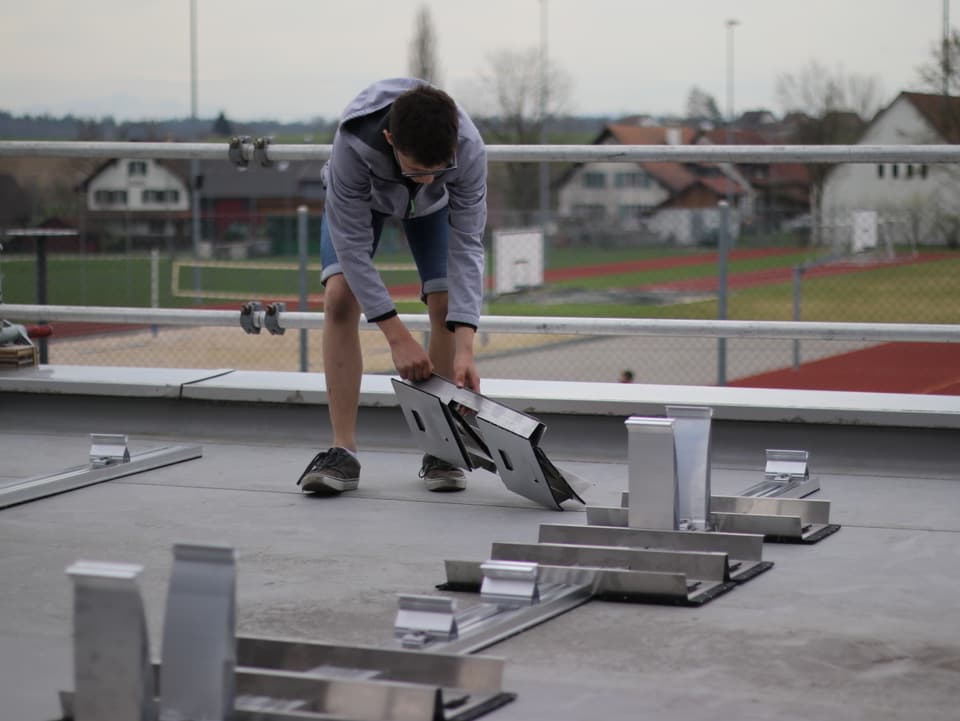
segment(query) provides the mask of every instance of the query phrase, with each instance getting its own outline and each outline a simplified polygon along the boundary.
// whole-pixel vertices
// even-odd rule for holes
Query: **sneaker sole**
[[[425,479],[425,484],[428,491],[435,492],[456,492],[466,490],[466,478],[441,478],[439,479]]]
[[[340,493],[354,490],[358,487],[359,479],[344,479],[336,478],[319,474],[305,476],[301,483],[301,491],[305,493]]]

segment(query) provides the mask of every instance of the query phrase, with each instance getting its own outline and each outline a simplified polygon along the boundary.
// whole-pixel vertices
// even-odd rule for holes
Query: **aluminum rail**
[[[848,323],[830,322],[703,320],[556,317],[506,316],[481,316],[480,326],[484,332],[564,335],[798,339],[925,342],[960,342],[960,324]],[[157,309],[152,308],[0,304],[0,319],[19,322],[86,322],[180,326],[230,327],[240,326],[240,310]],[[315,312],[280,311],[277,324],[283,328],[317,329],[324,326],[324,314]],[[399,317],[410,330],[423,331],[431,329],[427,315],[404,314]],[[265,310],[254,313],[255,325],[264,328]],[[362,321],[364,328],[373,329]]]
[[[841,163],[908,162],[947,163],[960,161],[960,145],[710,145],[487,145],[488,160],[511,162],[737,162],[806,162]],[[57,141],[0,141],[0,157],[60,157],[224,160],[230,162],[229,143]],[[266,146],[262,154],[268,161],[325,160],[330,156],[331,145],[278,144]],[[245,142],[239,148],[241,157],[248,162],[257,162],[253,143]]]

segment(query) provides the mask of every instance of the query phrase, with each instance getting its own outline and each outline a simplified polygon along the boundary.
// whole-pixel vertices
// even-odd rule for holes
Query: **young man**
[[[333,440],[332,447],[315,455],[297,482],[303,492],[330,494],[356,489],[360,477],[356,432],[362,364],[359,330],[361,310],[369,323],[376,323],[388,342],[395,367],[402,379],[425,380],[434,372],[478,392],[479,378],[473,356],[473,343],[482,301],[484,256],[482,237],[486,220],[486,156],[483,142],[471,119],[445,93],[416,79],[381,80],[362,91],[344,110],[329,160],[323,170],[327,193],[321,225],[322,280],[325,286],[324,303],[323,355]],[[385,218],[400,218],[422,282],[421,298],[427,305],[431,330],[428,350],[424,350],[405,327],[373,262]],[[430,491],[457,491],[466,488],[463,471],[429,455],[424,457],[420,473]]]

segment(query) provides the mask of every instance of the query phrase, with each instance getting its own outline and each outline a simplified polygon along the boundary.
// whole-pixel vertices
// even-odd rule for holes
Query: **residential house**
[[[747,194],[748,185],[742,177],[715,163],[643,162],[593,162],[577,165],[559,181],[558,216],[562,231],[570,242],[671,243],[681,245],[716,243],[720,225],[719,201],[730,198],[736,209]],[[697,129],[682,126],[670,127],[617,123],[606,126],[595,142],[599,144],[642,145],[671,145],[690,144],[698,135]],[[738,219],[736,210],[732,214],[731,227],[736,231]]]
[[[251,165],[241,169],[226,161],[201,161],[198,165],[198,177],[192,181],[190,162],[134,159],[115,159],[102,164],[81,183],[86,209],[83,225],[102,249],[164,247],[169,250],[193,248],[193,218],[191,188],[196,185],[200,192],[201,255],[243,257],[252,253],[296,253],[296,208],[305,204],[318,214],[322,206],[323,190],[319,175],[321,162],[278,162],[267,168]]]
[[[960,192],[957,188],[955,166],[929,164],[919,159],[911,162],[834,165],[825,181],[821,199],[824,241],[840,248],[857,248],[880,244],[931,244],[956,243],[960,220]],[[953,144],[960,142],[960,97],[902,91],[886,108],[880,111],[866,127],[857,143],[865,145]],[[871,242],[861,240],[861,232],[873,237]]]
[[[191,196],[187,179],[173,164],[150,159],[112,159],[103,163],[81,182],[78,188],[84,198],[84,212],[80,223],[83,233],[92,239],[101,250],[114,250],[165,245],[174,246],[181,239],[187,237]]]

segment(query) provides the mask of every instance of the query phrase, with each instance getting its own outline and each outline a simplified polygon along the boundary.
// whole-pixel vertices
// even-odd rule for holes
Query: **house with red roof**
[[[717,240],[720,224],[719,201],[732,199],[731,229],[735,237],[742,217],[752,217],[753,190],[745,177],[729,164],[661,162],[592,162],[577,165],[560,180],[558,195],[558,217],[568,227],[580,227],[581,233],[592,232],[620,237],[625,244],[670,243],[680,245],[713,244]],[[656,126],[615,123],[607,125],[596,140],[596,144],[643,145],[688,145],[696,141],[702,131],[686,126]]]

